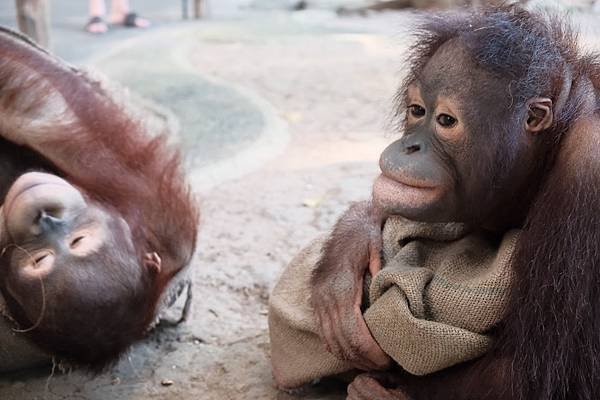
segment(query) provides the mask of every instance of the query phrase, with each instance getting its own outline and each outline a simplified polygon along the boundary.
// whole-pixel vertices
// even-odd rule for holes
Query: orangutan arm
[[[385,217],[369,202],[360,202],[350,207],[339,220],[324,247],[322,256],[312,278],[311,302],[320,325],[320,335],[328,350],[338,358],[350,362],[357,368],[364,370],[378,370],[387,368],[392,361],[381,349],[372,336],[363,318],[361,309],[364,275],[369,270],[374,275],[380,270],[380,253],[382,244],[381,229]]]
[[[99,185],[110,184],[114,181],[114,170],[135,172],[139,169],[157,168],[160,163],[152,161],[152,151],[164,138],[151,138],[137,120],[115,100],[115,96],[107,92],[101,83],[34,46],[19,36],[6,31],[0,32],[0,136],[13,143],[26,146],[36,151],[61,171],[68,171],[70,177],[76,181],[95,178]],[[110,173],[103,173],[107,166],[111,166]]]
[[[385,372],[366,373],[357,376],[348,388],[348,400],[496,400],[514,400],[515,396],[511,392],[510,357],[496,353],[491,353],[483,357],[443,370],[437,373],[421,377],[414,376],[400,370]]]

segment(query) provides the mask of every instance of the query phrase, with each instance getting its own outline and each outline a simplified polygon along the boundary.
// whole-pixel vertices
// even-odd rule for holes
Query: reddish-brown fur
[[[547,154],[540,162],[541,183],[531,182],[536,191],[528,211],[513,261],[516,276],[510,311],[499,329],[497,349],[490,355],[469,365],[439,374],[440,383],[449,378],[453,382],[431,387],[431,396],[422,396],[414,388],[414,398],[501,399],[596,399],[600,394],[600,380],[596,374],[600,361],[600,275],[598,271],[600,264],[600,193],[595,189],[600,183],[600,97],[600,63],[595,55],[580,55],[577,49],[577,38],[559,18],[545,18],[515,7],[494,9],[469,17],[438,19],[427,25],[425,37],[417,51],[416,66],[422,65],[438,46],[463,32],[483,30],[497,22],[504,37],[471,37],[483,68],[491,68],[501,75],[509,67],[518,87],[514,92],[515,102],[536,95],[548,96],[556,100],[564,85],[571,84],[571,90],[563,107],[555,109],[555,123],[547,133]],[[515,45],[523,43],[534,56],[533,62],[516,51],[512,59],[504,59],[494,52],[499,39]],[[510,18],[520,31],[502,24]]]
[[[144,293],[140,295],[143,311],[141,316],[134,315],[138,310],[130,310],[131,321],[110,321],[113,330],[122,328],[124,337],[115,338],[116,344],[104,354],[83,355],[79,361],[97,367],[111,361],[133,341],[141,338],[155,317],[157,305],[161,295],[175,274],[188,264],[195,248],[199,215],[196,203],[184,181],[179,152],[168,144],[168,131],[152,138],[145,130],[144,126],[98,83],[79,71],[67,66],[10,32],[0,30],[0,136],[39,153],[40,163],[49,164],[52,170],[83,191],[87,197],[100,203],[122,216],[130,226],[140,267],[143,268],[143,255],[149,252],[157,252],[162,260],[161,272],[155,276],[149,271],[144,271]],[[56,106],[61,110],[61,104],[66,106],[64,118],[56,118],[52,111],[46,115],[35,114]],[[52,345],[34,331],[34,340],[52,350]],[[82,324],[99,324],[96,329],[102,329],[103,321],[78,321]],[[34,115],[34,119],[24,124],[22,117]],[[59,95],[56,101],[45,96]],[[38,167],[28,164],[25,168]]]
[[[526,109],[521,106],[530,98],[540,96],[552,99],[554,106],[553,126],[543,132],[543,149],[529,180],[529,186],[516,206],[508,201],[495,211],[497,221],[523,228],[512,263],[516,275],[509,311],[494,333],[498,338],[495,348],[484,357],[420,378],[398,370],[376,377],[385,387],[400,389],[413,399],[478,400],[591,400],[600,398],[600,230],[600,66],[599,55],[581,53],[577,47],[577,38],[560,18],[530,13],[518,7],[505,6],[464,14],[445,15],[426,20],[413,50],[412,71],[405,84],[410,84],[433,55],[445,42],[460,37],[479,69],[507,79],[511,84],[506,90],[511,97],[510,108],[513,117],[502,122],[494,118],[495,111],[478,107],[478,99],[471,100],[471,119],[494,127],[478,131],[489,135],[493,168],[483,171],[487,178],[503,171],[512,158],[517,145],[508,132],[521,132]],[[353,224],[352,233],[334,232],[331,243],[356,249],[356,230],[362,231],[361,243],[369,240],[371,233],[359,224]],[[336,264],[344,253],[326,253],[321,262]],[[370,395],[351,395],[352,399],[384,398]],[[390,391],[388,398],[405,399],[404,395],[396,395]],[[363,379],[357,382],[372,385],[375,380]],[[564,103],[560,97],[564,89],[568,93]],[[481,199],[481,204],[492,204],[492,200]],[[403,98],[406,85],[402,88],[399,98]],[[327,264],[327,272],[337,267]],[[351,224],[353,216],[344,216]],[[479,206],[467,204],[468,209]]]

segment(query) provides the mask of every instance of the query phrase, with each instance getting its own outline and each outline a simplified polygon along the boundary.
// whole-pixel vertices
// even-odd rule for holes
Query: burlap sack
[[[425,375],[480,356],[488,350],[493,342],[489,332],[505,314],[512,275],[509,262],[519,231],[509,231],[498,244],[478,234],[469,234],[461,224],[429,224],[412,222],[396,216],[386,222],[383,233],[384,242],[383,269],[370,282],[368,305],[364,316],[371,333],[382,349],[407,371],[416,375]],[[320,256],[323,240],[317,240],[304,249],[288,266],[271,295],[269,319],[273,373],[278,385],[289,388],[297,387],[317,379],[351,370],[351,366],[327,352],[317,334],[318,327],[309,303],[311,274]]]

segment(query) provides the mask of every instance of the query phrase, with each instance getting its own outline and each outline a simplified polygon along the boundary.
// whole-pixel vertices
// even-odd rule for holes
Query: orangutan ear
[[[547,98],[532,98],[527,103],[527,118],[525,124],[525,128],[527,132],[535,134],[547,129],[553,124],[553,104],[551,99]]]
[[[150,271],[156,274],[160,274],[162,266],[162,261],[160,257],[157,252],[153,252],[151,253],[147,253],[145,254],[143,262],[145,267]]]

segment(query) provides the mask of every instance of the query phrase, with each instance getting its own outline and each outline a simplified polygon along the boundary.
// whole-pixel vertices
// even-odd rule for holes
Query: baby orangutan
[[[597,372],[600,349],[600,190],[600,60],[596,55],[579,55],[573,32],[558,18],[535,14],[516,6],[503,6],[474,11],[431,17],[421,27],[411,58],[412,68],[399,93],[398,114],[403,116],[403,135],[383,152],[371,202],[354,205],[338,222],[329,238],[315,241],[292,261],[274,290],[269,315],[274,379],[280,388],[290,389],[342,373],[352,373],[356,376],[348,388],[348,400],[424,399],[465,400],[556,400],[600,398],[600,377]]]
[[[0,203],[0,328],[10,324],[10,332],[34,345],[44,356],[99,371],[114,362],[134,342],[142,338],[155,320],[165,292],[176,275],[189,264],[196,244],[198,209],[183,176],[179,152],[170,145],[167,133],[155,134],[102,83],[57,59],[16,33],[0,28]],[[20,362],[11,363],[14,348],[11,335],[3,335],[0,329],[0,371],[27,366]]]

